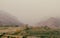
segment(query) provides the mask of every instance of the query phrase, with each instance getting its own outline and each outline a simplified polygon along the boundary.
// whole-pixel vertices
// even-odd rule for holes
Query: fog
[[[6,11],[7,12],[15,16],[22,22],[28,24],[34,24],[44,19],[52,17],[60,17],[60,1],[59,3],[60,0],[0,0],[0,10]]]

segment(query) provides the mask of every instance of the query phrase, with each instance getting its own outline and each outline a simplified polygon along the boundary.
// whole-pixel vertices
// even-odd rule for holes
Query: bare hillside
[[[0,25],[20,25],[20,26],[24,24],[20,22],[16,17],[11,15],[6,12],[2,11],[0,11]]]

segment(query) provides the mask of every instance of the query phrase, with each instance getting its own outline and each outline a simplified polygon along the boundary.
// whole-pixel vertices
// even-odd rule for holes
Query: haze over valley
[[[31,25],[36,24],[36,23],[41,21],[42,20],[52,17],[60,17],[60,4],[59,0],[48,0],[50,1],[46,0],[0,0],[0,10],[4,11],[18,18],[19,20],[20,21],[24,23],[24,24],[28,24]]]
[[[60,38],[60,0],[0,0],[0,38]]]

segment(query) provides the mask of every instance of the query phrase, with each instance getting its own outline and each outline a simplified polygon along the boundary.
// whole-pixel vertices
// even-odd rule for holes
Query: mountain
[[[47,26],[52,28],[55,27],[60,27],[60,18],[56,18],[52,17],[44,21],[39,22],[39,23],[36,24],[39,26]]]
[[[24,24],[20,22],[16,17],[11,15],[6,12],[2,11],[0,11],[0,25],[17,25],[22,26]]]

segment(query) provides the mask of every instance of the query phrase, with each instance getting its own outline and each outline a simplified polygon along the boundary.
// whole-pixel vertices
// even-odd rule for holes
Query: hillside
[[[20,26],[24,24],[20,22],[16,17],[11,15],[6,12],[2,11],[0,11],[0,25],[19,25]]]
[[[44,26],[53,27],[51,28],[56,27],[60,27],[60,19],[58,18],[56,18],[52,17],[44,21],[42,21],[36,24],[39,26]]]

